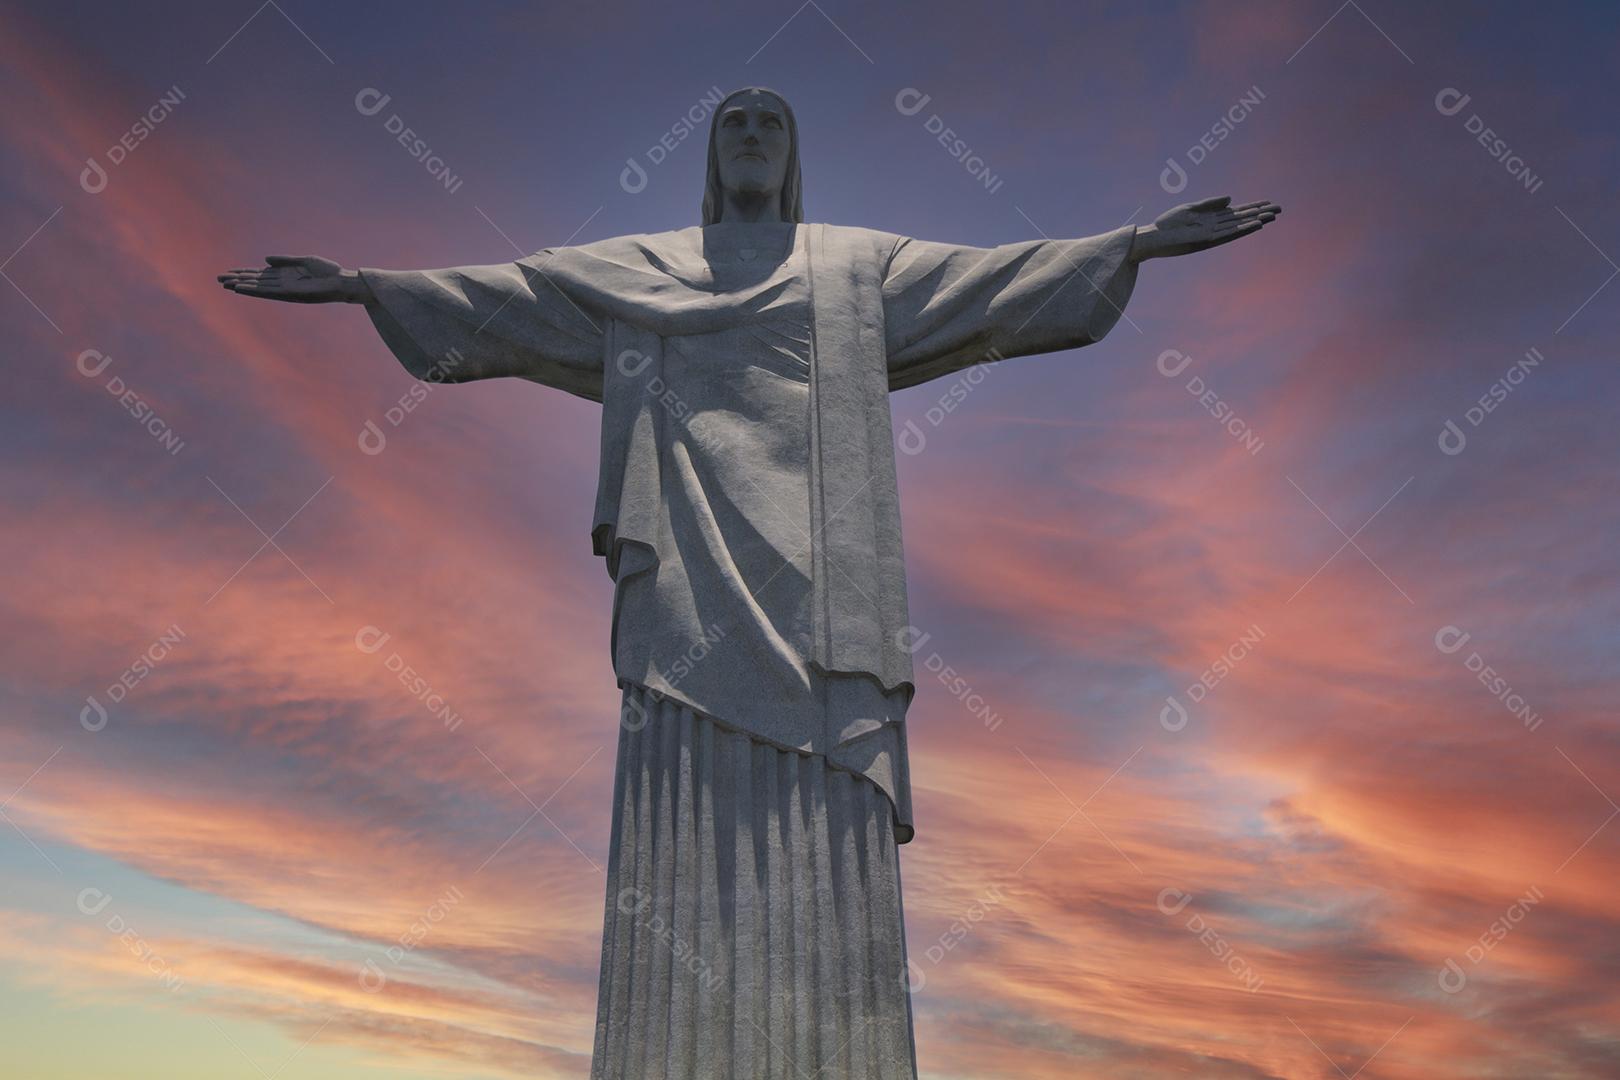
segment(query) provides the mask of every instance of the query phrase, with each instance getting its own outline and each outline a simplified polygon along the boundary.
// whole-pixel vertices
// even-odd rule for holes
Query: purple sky
[[[1611,5],[1421,4],[658,5],[103,4],[2,5],[0,315],[16,378],[3,403],[0,682],[0,1073],[34,1077],[585,1077],[591,1044],[617,700],[607,654],[610,585],[586,537],[596,472],[596,406],[525,382],[435,388],[395,424],[387,416],[413,386],[358,311],[255,304],[219,291],[212,276],[275,251],[397,268],[494,262],[548,246],[697,223],[707,98],[747,83],[776,86],[796,107],[809,218],[974,245],[1100,233],[1205,195],[1277,199],[1287,212],[1260,237],[1204,255],[1147,265],[1121,325],[1087,351],[1025,359],[896,393],[893,419],[928,436],[899,466],[913,621],[928,634],[910,726],[919,837],[903,853],[920,1065],[928,1078],[1597,1078],[1620,1074],[1620,817],[1617,289],[1615,76],[1620,16]],[[367,421],[387,427],[383,454],[356,445]],[[392,636],[377,653],[355,647],[369,627]]]

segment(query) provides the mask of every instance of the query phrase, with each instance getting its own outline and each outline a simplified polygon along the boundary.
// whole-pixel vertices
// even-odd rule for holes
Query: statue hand
[[[1163,214],[1151,225],[1138,230],[1131,257],[1136,260],[1182,255],[1215,247],[1258,231],[1282,212],[1278,204],[1264,200],[1232,207],[1230,197],[1224,196],[1174,207]]]
[[[218,280],[226,290],[244,295],[296,303],[363,302],[370,299],[369,290],[357,272],[347,270],[331,260],[312,256],[297,257],[273,255],[266,258],[267,266],[259,269],[239,268],[218,276]]]

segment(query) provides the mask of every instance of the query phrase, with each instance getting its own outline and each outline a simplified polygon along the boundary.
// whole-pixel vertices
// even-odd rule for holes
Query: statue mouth
[[[762,163],[767,161],[763,154],[753,151],[743,151],[734,156],[734,160],[741,160],[747,158],[752,158],[761,161]]]

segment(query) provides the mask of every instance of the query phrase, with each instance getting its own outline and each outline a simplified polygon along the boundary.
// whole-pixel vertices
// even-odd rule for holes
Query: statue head
[[[727,96],[713,114],[709,141],[707,175],[702,208],[702,225],[712,225],[720,220],[728,194],[752,198],[775,199],[783,222],[802,222],[803,216],[797,128],[791,108],[780,94],[763,87],[744,87]]]

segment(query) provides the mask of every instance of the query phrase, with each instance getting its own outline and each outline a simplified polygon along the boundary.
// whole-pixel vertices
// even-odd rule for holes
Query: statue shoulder
[[[572,249],[597,257],[617,260],[644,252],[685,251],[701,244],[701,229],[695,226],[683,229],[641,234],[629,234],[606,238],[579,245],[573,245]]]
[[[814,226],[824,230],[825,241],[829,248],[864,257],[872,257],[884,263],[904,238],[898,234],[857,226],[825,224]]]

